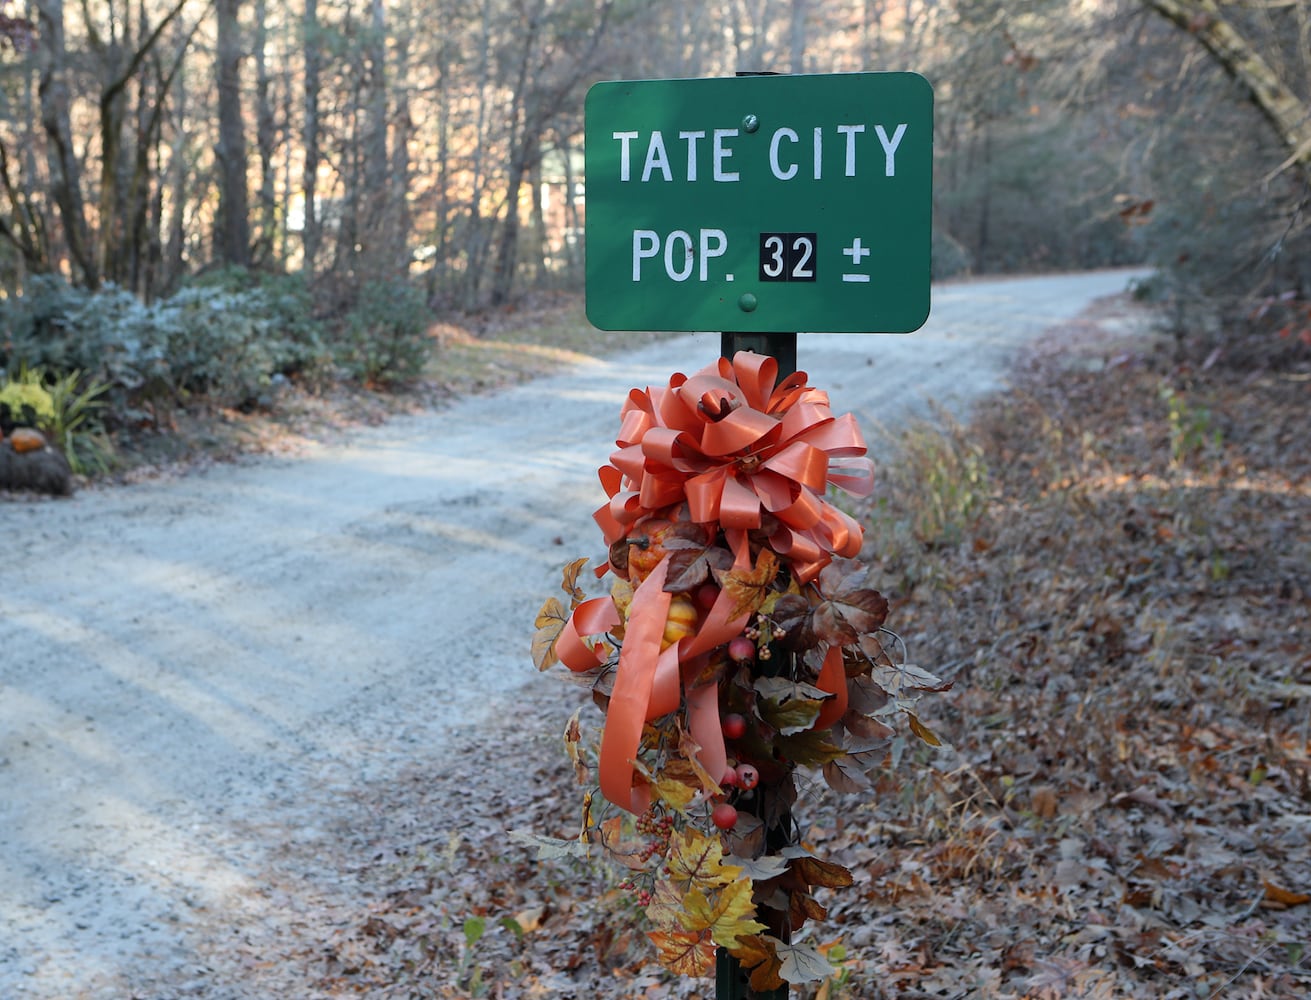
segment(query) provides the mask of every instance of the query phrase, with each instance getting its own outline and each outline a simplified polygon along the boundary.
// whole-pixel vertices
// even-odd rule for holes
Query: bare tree
[[[47,154],[52,198],[59,209],[65,242],[72,262],[85,286],[94,290],[100,285],[101,277],[92,247],[82,191],[82,170],[74,150],[70,114],[71,100],[63,0],[43,0],[38,6],[41,72],[39,88],[42,124],[47,138]]]

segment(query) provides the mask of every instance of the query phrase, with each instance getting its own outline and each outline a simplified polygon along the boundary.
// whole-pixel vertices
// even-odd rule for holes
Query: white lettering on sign
[[[655,256],[659,253],[660,241],[659,235],[655,232],[650,230],[633,230],[633,257],[632,278],[633,282],[641,281],[641,261]]]
[[[626,182],[630,180],[631,154],[631,140],[638,138],[640,133],[636,131],[622,132],[613,132],[613,138],[621,142],[620,180]]]
[[[673,179],[661,131],[654,131],[651,136],[643,169],[642,178],[643,183],[649,181],[653,169],[659,169],[665,181],[670,183]]]
[[[739,133],[738,129],[715,129],[713,135],[713,177],[716,182],[735,182],[739,180],[739,173],[735,171],[728,171],[724,169],[724,161],[732,157],[734,151],[723,144],[726,139],[737,137]]]
[[[906,123],[900,123],[890,141],[882,125],[876,125],[876,132],[885,152],[885,176],[890,177],[895,176],[895,153],[906,131]]]
[[[661,256],[662,245],[665,275],[672,281],[681,282],[688,280],[695,269],[701,282],[709,281],[709,263],[712,259],[724,256],[727,250],[727,235],[723,229],[700,229],[695,244],[691,234],[684,230],[675,230],[665,238],[653,230],[634,230],[632,241],[632,281],[642,281],[642,262]],[[733,280],[729,274],[725,280]]]
[[[686,180],[694,183],[697,179],[697,165],[696,152],[697,140],[704,138],[707,133],[703,130],[698,131],[679,131],[679,138],[684,140],[687,144],[687,163]]]
[[[727,249],[727,238],[725,232],[719,229],[711,229],[709,230],[700,230],[700,261],[699,280],[703,282],[708,281],[708,262],[713,257],[723,256]],[[709,240],[715,239],[715,245],[712,250]],[[732,280],[732,276],[728,275],[728,280]]]
[[[795,130],[787,127],[783,127],[776,130],[771,140],[769,154],[771,170],[774,176],[780,180],[788,180],[795,176],[798,170],[798,164],[792,163],[785,169],[780,165],[779,156],[779,144],[781,139],[786,139],[793,143],[799,142],[799,137]]]
[[[682,177],[676,177],[675,161],[671,160],[667,141],[661,129],[652,131],[647,138],[640,183],[650,183],[655,177],[668,183],[678,179],[695,184],[705,177],[702,159],[706,145],[700,142],[709,135],[709,178],[718,184],[741,181],[741,169],[735,156],[739,152],[751,153],[750,142],[740,151],[731,141],[740,139],[739,128],[718,128],[711,130],[680,130],[676,135],[685,145]],[[800,165],[796,147],[802,138],[794,127],[782,126],[772,132],[765,160],[773,177],[781,181],[792,181],[799,176]],[[845,140],[842,145],[842,175],[851,179],[859,175],[861,141],[857,138],[866,134],[866,124],[853,123],[833,126],[832,131]],[[896,124],[890,136],[883,123],[872,126],[884,153],[884,177],[896,177],[896,154],[907,132],[907,123]],[[612,138],[620,143],[619,178],[623,183],[633,180],[633,147],[643,133],[636,131],[613,131]],[[825,126],[812,126],[812,180],[823,180]],[[749,167],[756,162],[752,156],[745,162]]]
[[[847,136],[845,166],[845,176],[853,178],[856,174],[856,152],[855,135],[864,133],[866,127],[862,124],[857,125],[839,125],[836,131]],[[904,124],[902,127],[904,132]]]

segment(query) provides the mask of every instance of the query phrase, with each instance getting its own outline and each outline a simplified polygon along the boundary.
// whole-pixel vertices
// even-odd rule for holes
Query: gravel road
[[[504,722],[516,699],[542,683],[526,655],[532,618],[571,557],[603,554],[589,512],[602,500],[594,470],[607,458],[626,390],[700,368],[718,355],[718,335],[694,335],[657,344],[626,357],[586,362],[558,375],[375,428],[293,459],[266,459],[125,487],[85,490],[69,501],[0,500],[0,998],[255,997],[214,971],[213,938],[294,924],[313,898],[269,892],[263,874],[274,851],[312,856],[331,836],[332,802],[386,780],[411,755]],[[910,336],[801,335],[799,366],[831,394],[836,412],[854,411],[864,423],[895,426],[933,400],[958,408],[1003,385],[1009,357],[1049,327],[1075,317],[1091,300],[1125,290],[1131,272],[951,284],[935,290],[930,324]]]

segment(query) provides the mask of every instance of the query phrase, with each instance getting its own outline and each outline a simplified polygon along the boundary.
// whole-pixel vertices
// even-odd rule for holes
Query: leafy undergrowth
[[[382,387],[364,385],[332,372],[307,373],[278,380],[246,408],[220,407],[205,399],[192,399],[188,405],[158,406],[149,425],[121,429],[114,437],[114,459],[107,481],[128,482],[183,472],[212,463],[239,460],[249,455],[301,453],[316,443],[339,437],[357,427],[376,425],[396,416],[441,408],[461,397],[496,389],[559,370],[586,357],[604,356],[671,335],[667,333],[613,333],[594,330],[585,320],[582,296],[575,293],[541,292],[526,296],[512,306],[446,317],[429,327],[430,355],[418,379]]]
[[[856,872],[855,886],[828,894],[829,927],[847,951],[841,980],[821,985],[822,997],[1170,998],[1303,997],[1311,993],[1311,460],[1305,441],[1311,384],[1304,375],[1184,371],[1140,355],[1070,365],[1067,351],[1035,355],[1012,392],[985,405],[970,428],[913,429],[885,447],[884,486],[868,507],[868,558],[879,567],[897,628],[917,662],[955,681],[952,691],[923,700],[924,718],[948,746],[935,752],[896,743],[861,794],[805,793],[795,812],[805,841]],[[570,858],[539,862],[506,832],[512,827],[564,838],[577,829],[580,794],[558,736],[537,724],[500,736],[495,757],[471,744],[436,777],[417,774],[428,804],[379,817],[377,857],[359,875],[379,890],[316,961],[319,988],[330,995],[429,997],[711,997],[713,983],[675,981],[655,966],[636,902],[607,869]],[[583,694],[548,675],[531,716],[564,721]],[[494,792],[461,795],[472,774]]]

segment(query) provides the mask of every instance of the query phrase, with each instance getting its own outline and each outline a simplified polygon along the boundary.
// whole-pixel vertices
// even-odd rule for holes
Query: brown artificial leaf
[[[798,593],[784,593],[778,597],[770,614],[771,620],[784,635],[782,642],[785,648],[793,652],[799,652],[816,644],[812,627],[813,609],[805,597]]]
[[[793,891],[788,898],[788,910],[790,926],[795,930],[803,926],[807,920],[822,921],[827,917],[827,909],[808,893]]]
[[[715,575],[724,591],[729,595],[733,602],[728,620],[732,621],[758,611],[769,595],[770,588],[777,576],[779,563],[776,555],[768,549],[760,549],[754,569],[747,571],[732,570],[717,571]]]
[[[555,649],[555,644],[569,617],[562,603],[556,597],[551,597],[544,603],[535,620],[536,630],[532,638],[531,651],[534,664],[539,671],[544,671],[559,662]]]
[[[654,884],[651,897],[646,909],[646,917],[652,928],[659,930],[682,930],[679,920],[683,907],[683,894],[667,880],[657,879]]]
[[[587,563],[586,556],[574,560],[564,567],[561,587],[570,598],[571,606],[575,608],[586,599],[585,592],[576,584],[582,569]]]
[[[851,646],[862,636],[876,632],[888,618],[888,600],[874,588],[860,586],[865,580],[865,570],[853,571],[836,570],[828,577],[819,573],[819,591],[825,598],[814,610],[813,629],[816,636],[831,646]]]
[[[832,697],[829,693],[805,682],[792,681],[781,677],[756,679],[754,687],[758,695],[757,708],[762,718],[782,735],[786,736],[805,731],[811,728],[817,719],[826,699]]]
[[[867,675],[848,679],[848,699],[849,713],[854,712],[870,717],[885,713],[890,700],[887,692]]]
[[[869,788],[869,780],[850,755],[846,755],[827,762],[823,765],[823,774],[828,785],[836,792],[849,794],[861,792]]]
[[[895,666],[894,662],[883,645],[881,632],[860,637],[858,645],[862,655],[861,672],[868,670],[871,663],[876,666]]]
[[[702,584],[714,580],[716,571],[726,571],[731,569],[733,562],[733,553],[721,546],[705,543],[703,534],[700,539],[682,539],[672,540],[666,536],[664,544],[669,554],[669,566],[665,590],[672,593],[689,592]]]
[[[851,886],[854,880],[850,870],[834,862],[825,861],[810,854],[802,848],[794,848],[784,851],[785,856],[790,856],[789,870],[808,885],[829,888],[841,888]]]
[[[861,713],[849,710],[841,721],[848,735],[845,746],[849,754],[861,754],[883,749],[896,736],[896,731],[878,720]]]
[[[579,745],[581,741],[581,729],[579,721],[581,712],[581,705],[569,719],[564,734],[564,740],[567,753],[573,765],[576,779],[579,785],[585,786],[590,784],[590,770],[582,760]]]
[[[845,755],[846,751],[832,743],[827,732],[809,729],[795,734],[778,737],[778,748],[783,757],[803,767],[816,768]]]
[[[777,940],[766,935],[753,935],[739,939],[737,947],[730,949],[730,953],[737,959],[743,968],[751,970],[750,984],[753,991],[760,994],[782,988],[785,984],[778,972],[781,964],[775,952],[773,943]]]

